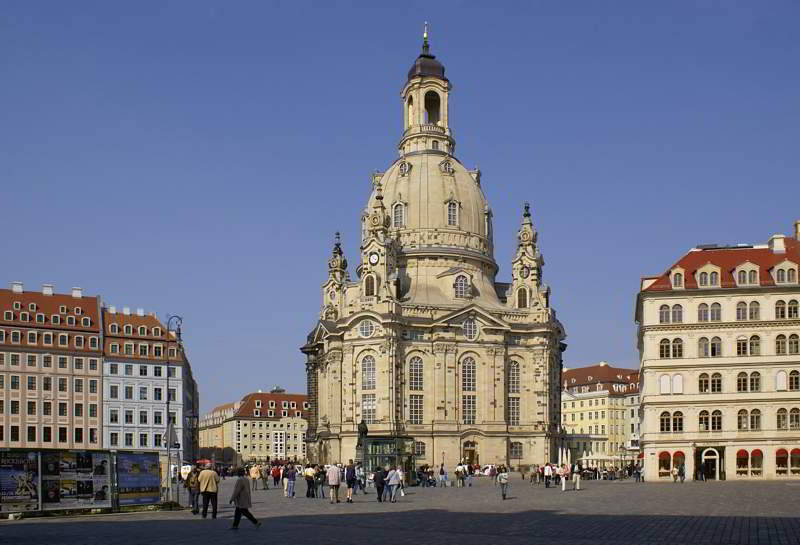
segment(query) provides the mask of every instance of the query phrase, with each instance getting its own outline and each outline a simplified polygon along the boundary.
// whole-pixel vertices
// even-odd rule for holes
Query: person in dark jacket
[[[377,498],[378,502],[382,502],[382,499],[385,486],[385,476],[383,468],[379,467],[375,469],[373,481],[375,485],[377,494]]]

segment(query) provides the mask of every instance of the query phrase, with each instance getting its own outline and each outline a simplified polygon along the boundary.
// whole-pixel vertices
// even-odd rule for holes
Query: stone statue
[[[368,433],[368,428],[366,424],[363,419],[362,419],[358,426],[359,437],[358,438],[358,446],[361,446]]]

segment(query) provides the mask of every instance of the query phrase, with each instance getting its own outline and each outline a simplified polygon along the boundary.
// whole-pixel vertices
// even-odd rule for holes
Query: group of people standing
[[[551,463],[533,466],[529,480],[531,484],[539,485],[544,483],[545,488],[550,488],[551,485],[556,486],[561,485],[562,491],[567,491],[567,482],[572,481],[572,490],[579,491],[583,472],[583,468],[581,462],[577,462],[573,465],[565,464],[553,464]],[[522,473],[524,480],[526,474]]]

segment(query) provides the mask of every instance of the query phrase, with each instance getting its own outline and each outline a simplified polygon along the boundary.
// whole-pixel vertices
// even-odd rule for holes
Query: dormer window
[[[30,312],[35,312],[37,307],[35,303],[31,303],[30,302],[29,307]]]
[[[702,272],[699,276],[699,285],[702,286],[707,286],[708,284],[708,273]]]
[[[83,327],[90,327],[91,323],[91,322],[90,318],[86,317],[83,317],[81,321]]]
[[[132,335],[133,331],[133,329],[131,325],[125,325],[124,327],[124,331],[125,335]]]
[[[75,317],[70,315],[71,316],[67,316],[67,325],[72,326],[74,326],[76,321]]]
[[[29,313],[27,312],[23,312],[21,313],[20,314],[20,320],[25,322],[29,321]]]
[[[777,283],[786,283],[786,273],[785,269],[778,269],[776,276],[776,279]]]
[[[74,311],[74,315],[75,314],[79,316],[82,314],[82,309],[79,307],[75,307]]]
[[[454,284],[455,297],[460,298],[466,298],[470,296],[469,289],[470,285],[467,276],[463,275],[460,275],[456,277]]]
[[[682,288],[683,286],[683,275],[680,273],[674,273],[672,277],[672,287],[675,288]]]
[[[119,332],[119,327],[116,323],[112,323],[109,327],[109,330],[111,334],[118,334]]]
[[[36,322],[39,323],[45,323],[45,315],[42,313],[38,313],[36,316]]]
[[[157,327],[154,327],[152,331],[153,336],[160,337],[161,335],[161,328]]]
[[[55,325],[60,325],[61,321],[61,317],[58,315],[52,315],[51,318],[51,323]]]
[[[710,286],[715,287],[719,285],[719,274],[716,272],[712,272],[710,275]]]
[[[759,283],[758,280],[758,272],[754,270],[750,270],[748,274],[748,283],[751,285],[755,285]]]
[[[62,314],[66,314],[67,312],[67,307],[64,305],[60,305],[59,308],[59,313]]]
[[[392,211],[393,227],[400,228],[405,226],[405,205],[399,202],[394,204]]]
[[[22,306],[20,302],[16,301],[13,304],[13,309],[16,310],[21,310]]]
[[[146,336],[147,334],[147,329],[145,326],[141,326],[138,328],[138,332],[139,336]]]

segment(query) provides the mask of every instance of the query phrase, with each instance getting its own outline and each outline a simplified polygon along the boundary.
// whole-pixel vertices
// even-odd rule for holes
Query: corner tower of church
[[[310,411],[307,452],[311,461],[328,463],[357,458],[358,422],[366,422],[370,436],[412,437],[417,465],[454,464],[464,460],[480,463],[531,464],[557,460],[560,436],[559,388],[565,333],[550,305],[550,290],[542,281],[542,259],[529,206],[525,204],[509,283],[497,282],[493,246],[492,211],[482,189],[481,171],[466,169],[455,157],[455,141],[449,122],[449,92],[453,89],[443,66],[431,52],[426,29],[421,52],[409,70],[402,96],[404,131],[398,144],[399,158],[384,171],[371,175],[371,193],[361,215],[361,241],[355,279],[350,278],[338,234],[328,266],[328,277],[322,287],[322,305],[318,321],[301,350],[305,353]]]

